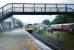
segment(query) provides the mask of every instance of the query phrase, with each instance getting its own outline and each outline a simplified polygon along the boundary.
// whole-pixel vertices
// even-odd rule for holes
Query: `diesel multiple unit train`
[[[27,24],[25,28],[27,32],[32,33],[33,31],[33,25],[31,24]]]
[[[69,32],[74,31],[74,23],[67,23],[65,24],[55,24],[51,25],[50,30],[55,31],[68,31]]]

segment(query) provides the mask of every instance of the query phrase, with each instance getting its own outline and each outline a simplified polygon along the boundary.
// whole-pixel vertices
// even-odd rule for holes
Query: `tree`
[[[52,24],[56,24],[65,23],[73,23],[74,21],[72,17],[63,15],[60,15],[56,16],[56,17],[52,22]]]
[[[23,27],[23,25],[22,21],[21,21],[18,19],[14,18],[16,24],[20,26],[18,27]]]
[[[50,25],[50,21],[47,19],[42,22],[43,23],[47,25]]]

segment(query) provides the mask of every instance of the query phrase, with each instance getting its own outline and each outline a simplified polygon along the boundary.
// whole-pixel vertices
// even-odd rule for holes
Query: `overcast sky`
[[[74,3],[74,0],[0,0],[0,7],[1,7],[6,4],[11,3]],[[51,21],[56,17],[54,16],[47,15],[45,16],[39,15],[41,16],[37,15],[33,16],[32,15],[22,16],[24,15],[18,16],[19,15],[15,16],[13,16],[19,19],[23,22],[29,23],[33,23],[38,22],[36,23],[43,21],[45,19],[49,19]]]
[[[43,20],[47,19],[51,21],[55,18],[55,15],[49,16],[51,15],[15,15],[14,17],[19,19],[24,22],[27,23],[33,23],[31,24],[35,23],[39,23],[43,22]],[[21,20],[21,19],[22,19],[23,20]]]

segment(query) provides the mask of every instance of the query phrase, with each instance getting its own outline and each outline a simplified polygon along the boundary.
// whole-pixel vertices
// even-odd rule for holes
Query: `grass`
[[[60,49],[63,50],[74,50],[74,32],[56,32],[52,33],[43,31],[39,31],[39,34],[49,39],[50,41],[50,39],[58,43],[62,46],[64,47]]]
[[[54,33],[47,32],[43,30],[38,31],[35,29],[36,32],[42,36],[50,40],[50,39],[58,43],[62,46],[64,47],[62,48],[60,49],[62,50],[74,50],[74,32],[52,32]]]
[[[72,32],[68,33],[70,32],[57,32],[53,33],[49,33],[49,39],[51,39],[56,42],[60,44],[60,45],[64,47],[65,48],[60,49],[63,50],[74,50],[74,34],[73,36],[74,33]]]

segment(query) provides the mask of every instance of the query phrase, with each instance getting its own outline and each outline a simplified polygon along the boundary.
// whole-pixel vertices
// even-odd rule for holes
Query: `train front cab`
[[[33,28],[32,24],[28,24],[27,26],[27,30],[26,28],[27,32],[32,33],[33,32]]]

